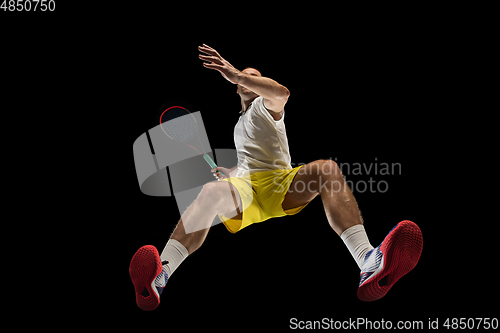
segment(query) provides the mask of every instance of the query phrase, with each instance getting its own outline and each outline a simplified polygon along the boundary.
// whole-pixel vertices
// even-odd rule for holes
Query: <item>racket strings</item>
[[[194,118],[187,110],[180,108],[172,108],[162,116],[162,122],[161,126],[165,133],[170,137],[175,140],[180,141],[186,141],[192,139],[196,135],[197,131],[197,126],[196,122]]]
[[[197,151],[199,154],[203,154],[204,150],[195,118],[191,113],[182,107],[176,107],[174,106],[164,111],[160,118],[160,125],[165,134],[171,138],[177,141],[186,143],[190,147]],[[201,150],[203,150],[203,153],[193,146],[185,142],[192,140],[197,135]]]

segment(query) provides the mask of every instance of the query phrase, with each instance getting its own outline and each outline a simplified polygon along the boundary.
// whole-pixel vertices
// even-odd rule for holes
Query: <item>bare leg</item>
[[[187,249],[190,254],[197,250],[202,244],[207,235],[214,218],[220,213],[228,217],[235,219],[241,219],[241,213],[236,210],[236,204],[241,208],[241,201],[238,192],[234,186],[228,182],[213,182],[205,184],[197,199],[187,208],[173,232],[171,238],[177,240]]]
[[[137,305],[142,309],[147,311],[154,310],[160,303],[159,297],[169,278],[186,257],[198,249],[205,239],[216,214],[221,213],[228,217],[241,219],[239,212],[240,195],[234,186],[227,182],[212,182],[204,185],[202,190],[195,201],[185,211],[171,236],[171,240],[167,243],[159,258],[157,249],[150,245],[146,245],[137,250],[132,259],[129,268],[129,273],[134,285]]]
[[[338,235],[341,235],[343,231],[357,224],[363,224],[362,219],[354,196],[345,182],[340,170],[335,162],[331,160],[319,160],[303,166],[296,175],[288,191],[282,204],[284,210],[301,206],[311,200],[319,194],[321,197],[329,224]]]

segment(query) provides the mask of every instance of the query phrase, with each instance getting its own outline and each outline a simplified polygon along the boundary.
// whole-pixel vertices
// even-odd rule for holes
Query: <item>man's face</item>
[[[243,95],[247,96],[252,94],[256,95],[255,93],[248,89],[242,86],[238,85],[237,92],[240,96]],[[253,68],[247,68],[242,71],[242,72],[248,75],[257,76],[262,76],[260,72],[257,70]]]

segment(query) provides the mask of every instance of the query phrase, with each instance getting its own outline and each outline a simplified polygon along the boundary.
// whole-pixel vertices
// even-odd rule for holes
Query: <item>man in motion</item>
[[[417,225],[410,221],[402,221],[393,228],[378,247],[374,248],[369,242],[356,201],[336,163],[331,160],[319,160],[292,169],[284,121],[285,113],[284,108],[290,94],[287,88],[273,80],[262,76],[255,68],[247,68],[242,71],[237,70],[214,49],[204,44],[197,49],[204,54],[199,55],[204,67],[220,72],[225,79],[236,85],[241,101],[240,117],[235,127],[234,137],[238,160],[238,165],[230,169],[221,167],[213,170],[218,181],[205,184],[197,199],[185,211],[161,254],[151,245],[142,246],[133,256],[129,271],[135,289],[137,305],[144,310],[154,310],[159,304],[161,294],[168,280],[187,256],[197,250],[203,243],[214,218],[218,215],[228,230],[234,233],[254,223],[261,222],[274,217],[297,214],[312,200],[319,195],[322,200],[328,222],[332,228],[341,238],[361,270],[357,297],[365,302],[382,298],[400,278],[414,268],[420,257],[422,246],[422,234]]]

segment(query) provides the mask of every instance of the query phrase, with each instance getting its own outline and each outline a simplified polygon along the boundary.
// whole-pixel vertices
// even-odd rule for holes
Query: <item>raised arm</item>
[[[289,91],[286,87],[271,79],[266,77],[249,75],[241,72],[240,78],[238,84],[245,87],[250,90],[263,97],[266,108],[271,111],[275,112],[279,112],[283,110],[284,106],[288,100],[289,95],[290,95]]]
[[[238,84],[245,87],[250,90],[263,97],[265,106],[271,111],[276,112],[282,111],[284,106],[286,103],[290,94],[287,88],[273,80],[266,77],[249,75],[242,72],[233,67],[228,61],[221,57],[219,53],[214,49],[205,44],[198,47],[199,51],[200,51],[209,55],[199,55],[200,60],[209,61],[202,64],[205,67],[219,71],[225,79],[234,84]]]

